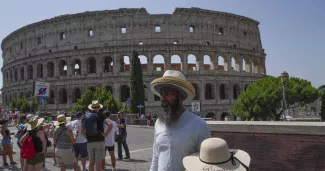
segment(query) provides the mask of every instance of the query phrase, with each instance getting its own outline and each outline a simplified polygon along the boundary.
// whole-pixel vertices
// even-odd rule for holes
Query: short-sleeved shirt
[[[112,124],[112,128],[109,134],[107,134],[109,135],[105,137],[105,146],[113,146],[115,142],[115,132],[118,130],[116,122],[113,121],[109,119],[107,120]],[[108,127],[105,123],[104,125],[104,130],[105,132]]]
[[[119,128],[119,134],[123,135],[127,135],[126,127],[126,123],[125,118],[121,117],[123,118],[120,118],[119,123],[120,125],[123,124],[125,125],[124,128]]]
[[[81,120],[75,120],[73,121],[68,123],[67,126],[68,128],[72,130],[72,131],[77,133],[76,139],[76,143],[86,143],[87,141],[83,135],[81,133]]]

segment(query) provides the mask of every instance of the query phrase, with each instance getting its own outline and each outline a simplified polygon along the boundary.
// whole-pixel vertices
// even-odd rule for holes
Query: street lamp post
[[[284,111],[283,120],[286,121],[286,84],[289,78],[289,77],[288,73],[284,71],[281,75],[281,79],[283,86],[283,107]]]

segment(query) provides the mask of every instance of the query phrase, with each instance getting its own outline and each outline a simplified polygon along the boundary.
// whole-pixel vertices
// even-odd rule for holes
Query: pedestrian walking
[[[11,134],[8,128],[8,120],[6,123],[2,125],[1,130],[1,134],[3,138],[2,139],[1,143],[3,150],[2,159],[3,157],[3,167],[8,167],[9,165],[7,162],[7,156],[8,156],[10,161],[10,165],[15,165],[18,164],[14,161],[13,160],[13,152],[11,143],[11,141],[12,143]]]

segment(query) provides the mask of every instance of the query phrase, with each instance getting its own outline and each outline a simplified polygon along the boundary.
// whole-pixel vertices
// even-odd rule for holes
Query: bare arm
[[[40,152],[40,154],[43,153],[45,153],[46,149],[46,144],[47,142],[45,137],[45,133],[41,130],[40,129],[37,133],[37,135],[40,139],[42,143],[42,152]]]
[[[108,135],[111,131],[113,126],[110,121],[105,120],[104,122],[107,126],[108,127],[105,133],[102,133],[102,134],[104,137],[108,136]]]
[[[73,132],[69,129],[67,129],[66,133],[69,137],[72,144],[75,144],[76,140],[74,137]]]

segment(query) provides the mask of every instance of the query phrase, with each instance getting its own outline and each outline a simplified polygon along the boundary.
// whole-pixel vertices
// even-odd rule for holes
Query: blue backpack
[[[87,113],[84,118],[83,121],[83,127],[85,130],[86,137],[87,136],[95,136],[99,134],[100,134],[97,122],[98,118],[97,120],[97,114],[95,113]]]

